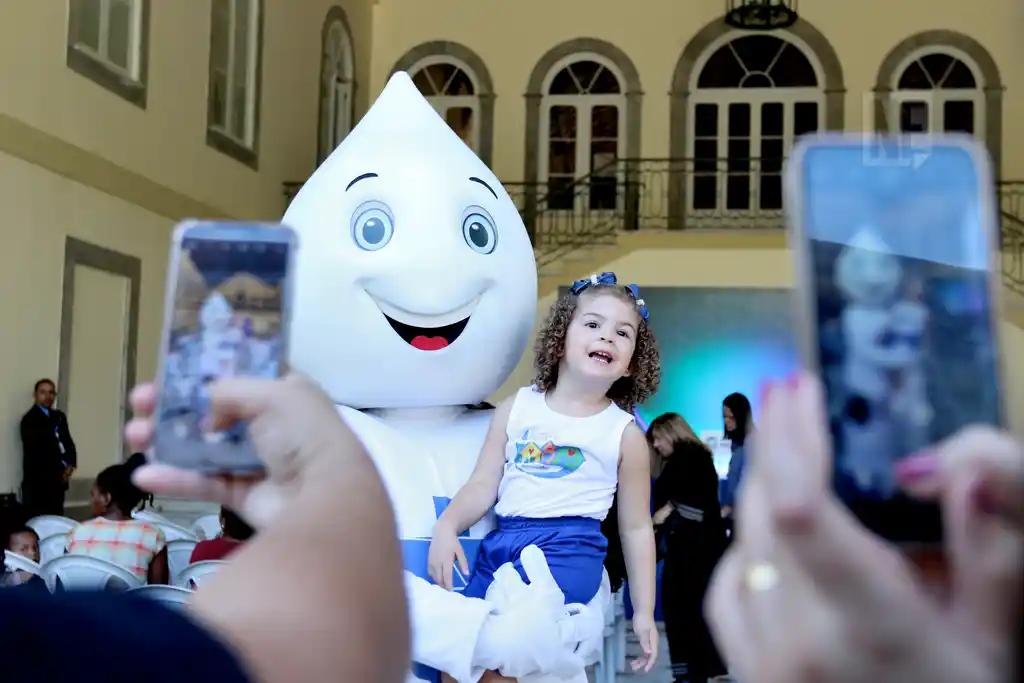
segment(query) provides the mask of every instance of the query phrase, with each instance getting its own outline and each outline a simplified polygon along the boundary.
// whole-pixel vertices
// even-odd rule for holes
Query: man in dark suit
[[[21,419],[20,431],[23,448],[23,480],[22,485],[23,503],[29,516],[46,514],[63,515],[65,494],[77,462],[76,447],[70,433],[66,415],[52,406],[57,394],[54,382],[48,379],[41,379],[35,384],[34,393],[35,403]]]

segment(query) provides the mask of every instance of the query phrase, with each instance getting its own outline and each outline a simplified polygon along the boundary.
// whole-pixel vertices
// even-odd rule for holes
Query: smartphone
[[[970,138],[950,136],[904,138],[826,134],[803,139],[795,146],[785,172],[788,235],[798,277],[797,297],[800,345],[805,366],[823,379],[833,444],[835,487],[840,497],[871,531],[908,549],[934,550],[942,540],[942,520],[938,504],[913,500],[903,494],[893,473],[893,463],[976,423],[1003,426],[1005,419],[998,346],[998,226],[993,178],[987,153]]]
[[[263,467],[251,443],[246,423],[237,423],[222,431],[209,430],[209,386],[216,380],[234,377],[280,377],[286,359],[293,267],[297,244],[295,231],[281,224],[185,221],[174,230],[168,273],[158,385],[157,419],[153,455],[156,460],[184,468],[213,473],[236,474],[258,473]]]

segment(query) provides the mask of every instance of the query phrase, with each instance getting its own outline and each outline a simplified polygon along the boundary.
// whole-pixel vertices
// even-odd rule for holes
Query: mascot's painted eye
[[[356,211],[352,223],[352,235],[357,246],[366,251],[376,251],[387,245],[393,236],[394,228],[394,221],[386,206],[380,203],[374,202],[360,206]]]
[[[497,242],[497,232],[492,220],[480,210],[474,210],[464,218],[462,228],[464,238],[468,246],[477,253],[484,254],[490,254],[495,250]]]

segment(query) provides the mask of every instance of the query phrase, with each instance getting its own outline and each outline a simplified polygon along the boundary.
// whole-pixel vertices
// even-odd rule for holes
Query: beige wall
[[[232,217],[277,219],[283,211],[282,182],[305,179],[314,169],[317,137],[321,27],[329,9],[336,4],[344,8],[354,37],[357,73],[357,112],[366,111],[371,47],[371,0],[265,0],[264,40],[258,172],[206,145],[207,75],[209,60],[210,2],[151,2],[148,102],[145,109],[134,106],[66,67],[67,1],[6,4],[0,10],[0,51],[5,75],[0,80],[0,118],[14,119]],[[0,129],[0,150],[5,135]]]
[[[675,245],[635,250],[594,269],[599,272],[614,271],[624,282],[636,282],[641,288],[650,286],[768,288],[793,287],[795,283],[794,270],[789,252],[782,245],[782,236],[778,235],[777,246],[763,245],[764,240],[728,236],[731,245],[719,247],[688,247],[689,243],[702,241],[699,236],[680,235],[676,237],[662,237],[661,242]],[[1017,434],[1024,434],[1024,332],[1019,325],[1004,321],[999,325],[1004,361],[1003,371],[1011,427]],[[532,377],[532,351],[527,351],[509,379],[490,400],[497,401],[509,395],[519,387],[529,384]],[[537,316],[538,326],[555,300],[555,294],[548,294],[539,301]],[[754,248],[745,248],[744,244],[756,242],[763,242]],[[623,241],[627,248],[631,237],[624,236]]]
[[[6,292],[0,304],[5,320],[0,356],[0,413],[5,419],[0,431],[0,491],[8,491],[20,482],[21,462],[17,423],[31,404],[33,382],[45,376],[56,379],[58,368],[62,290],[62,268],[67,235],[139,258],[143,264],[140,300],[137,376],[142,378],[154,376],[159,334],[167,249],[172,221],[127,202],[102,193],[0,152],[0,224],[5,225],[5,246],[0,251],[0,291]]]
[[[381,0],[374,15],[373,91],[378,93],[396,60],[422,42],[442,40],[459,42],[477,54],[490,72],[496,91],[494,169],[501,179],[513,182],[524,178],[524,94],[533,67],[547,51],[566,41],[583,37],[605,40],[621,50],[635,65],[643,91],[641,157],[666,159],[669,155],[669,97],[674,69],[686,45],[705,26],[722,20],[722,0],[645,0],[642,5],[611,0],[518,0],[514,2],[473,2],[469,0]],[[845,124],[849,130],[872,128],[871,92],[884,57],[913,33],[942,29],[960,32],[983,44],[999,68],[1004,88],[1004,114],[1003,173],[1006,178],[1024,178],[1024,138],[1011,130],[1024,113],[1024,73],[1017,66],[1024,62],[1024,45],[1018,36],[1024,13],[1017,0],[988,0],[976,7],[959,0],[865,0],[858,2],[811,0],[798,3],[801,16],[828,40],[840,60],[845,81]]]
[[[68,68],[66,58],[67,0],[39,2],[0,3],[0,207],[0,222],[4,227],[4,243],[0,253],[0,315],[5,320],[0,359],[0,492],[12,491],[20,483],[21,459],[16,424],[31,402],[32,382],[44,376],[58,378],[64,241],[69,236],[140,259],[142,267],[136,377],[144,379],[154,375],[162,312],[162,297],[170,231],[176,221],[187,216],[277,219],[283,211],[282,182],[306,178],[314,169],[317,151],[322,24],[333,6],[342,6],[355,43],[356,117],[366,110],[370,96],[372,0],[265,0],[258,171],[227,156],[206,144],[210,0],[151,0],[147,104],[143,110]]]

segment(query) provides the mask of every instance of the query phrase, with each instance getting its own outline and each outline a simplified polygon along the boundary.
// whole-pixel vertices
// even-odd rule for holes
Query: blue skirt
[[[602,580],[608,543],[601,531],[601,521],[592,518],[574,517],[544,518],[499,517],[497,527],[482,540],[478,554],[463,594],[468,597],[484,598],[493,578],[494,570],[510,561],[524,580],[528,580],[520,560],[520,554],[526,546],[535,545],[542,550],[555,581],[564,594],[567,604],[576,603],[586,604],[598,593]]]

